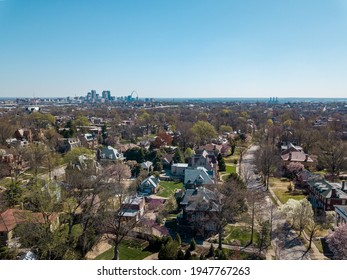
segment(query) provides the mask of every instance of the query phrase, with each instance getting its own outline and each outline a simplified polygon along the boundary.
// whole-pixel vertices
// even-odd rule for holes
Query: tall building
[[[106,100],[111,101],[112,100],[111,93],[109,90],[104,90],[102,93],[102,98],[104,98]]]

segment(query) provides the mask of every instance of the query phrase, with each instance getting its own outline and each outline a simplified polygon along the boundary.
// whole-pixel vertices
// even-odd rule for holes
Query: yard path
[[[104,235],[98,243],[94,245],[92,249],[86,254],[85,258],[88,260],[92,260],[96,258],[99,255],[112,248],[112,245],[109,244],[107,236]]]

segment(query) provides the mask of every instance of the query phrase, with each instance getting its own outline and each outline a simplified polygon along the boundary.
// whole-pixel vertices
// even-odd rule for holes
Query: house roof
[[[111,146],[106,146],[108,147],[103,147],[101,151],[101,154],[104,154],[106,158],[114,159],[118,159],[123,158],[123,157],[122,153],[119,153],[117,149],[116,149]]]
[[[169,164],[172,162],[174,154],[167,154],[163,157],[163,161]]]
[[[173,164],[172,165],[172,166],[184,168],[187,168],[188,167],[188,163],[175,163]]]
[[[186,205],[186,210],[189,211],[217,211],[218,209],[218,203],[217,205],[218,199],[216,193],[204,187],[199,187],[195,189],[190,189],[186,190],[184,196],[182,200],[181,205]]]
[[[153,176],[148,177],[141,182],[140,187],[143,188],[156,188],[160,180],[156,177],[152,175]]]
[[[310,180],[309,185],[322,195],[323,197],[328,198],[334,198],[347,199],[347,193],[344,192],[341,188],[340,184],[332,183],[328,182],[325,180],[318,180],[316,181],[311,181]]]
[[[185,169],[184,184],[193,184],[195,183],[199,185],[208,184],[214,184],[214,180],[212,179],[208,173],[207,169],[203,167],[199,167],[195,168],[189,168]]]
[[[282,160],[286,161],[295,162],[313,162],[313,159],[303,152],[297,151],[291,151],[281,155]]]
[[[139,196],[133,196],[129,197],[130,196],[126,197],[122,204],[125,205],[139,205],[142,201],[143,203],[144,198]]]
[[[0,214],[0,232],[8,232],[12,230],[19,224],[26,222],[43,223],[44,221],[42,213],[34,213],[30,211],[25,210],[13,209],[8,209],[6,210]]]
[[[154,164],[150,161],[146,161],[146,162],[141,163],[141,167],[144,168],[148,169],[149,168]]]
[[[333,206],[335,207],[335,211],[339,213],[340,215],[344,216],[345,219],[347,219],[347,206],[335,205],[337,206]]]

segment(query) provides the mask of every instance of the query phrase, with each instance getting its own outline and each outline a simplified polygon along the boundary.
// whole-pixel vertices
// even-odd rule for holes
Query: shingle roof
[[[14,229],[18,224],[26,222],[43,223],[44,221],[42,213],[33,213],[29,211],[25,210],[11,209],[7,209],[7,210],[1,213],[0,216],[0,232],[8,232]]]
[[[202,167],[198,167],[196,168],[189,168],[185,169],[185,174],[184,183],[187,184],[192,184],[196,183],[201,185],[202,184],[214,184],[214,180],[210,177],[206,168]]]

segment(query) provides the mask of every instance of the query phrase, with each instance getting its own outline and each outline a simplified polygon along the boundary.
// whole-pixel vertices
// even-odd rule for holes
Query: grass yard
[[[236,173],[236,166],[234,165],[226,165],[226,172],[229,173]]]
[[[287,191],[282,189],[276,188],[277,189],[273,189],[273,191],[277,197],[281,202],[283,204],[284,204],[290,199],[301,200],[305,198],[306,196],[307,195],[299,194],[292,194]]]
[[[152,252],[148,251],[144,251],[144,249],[148,244],[146,243],[142,245],[127,241],[123,241],[120,246],[119,251],[119,256],[120,260],[141,260],[152,254]],[[94,259],[98,260],[112,260],[114,247],[112,247],[112,248],[101,254]]]
[[[236,226],[228,225],[224,228],[223,237],[223,243],[230,244],[233,242],[231,241],[237,240],[240,242],[241,246],[245,246],[249,243],[251,235],[251,229],[247,226],[248,227],[240,226]],[[257,245],[258,239],[257,232],[258,231],[254,230],[253,237],[253,243]]]
[[[159,185],[160,185],[159,191],[158,191],[157,195],[160,196],[167,198],[173,196],[176,190],[176,189],[180,189],[183,187],[183,183],[182,182],[166,181],[160,181]]]

